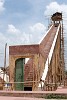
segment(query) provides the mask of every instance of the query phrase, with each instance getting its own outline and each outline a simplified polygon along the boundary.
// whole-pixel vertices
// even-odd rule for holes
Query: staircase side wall
[[[54,48],[54,51],[52,57],[51,62],[48,69],[48,73],[46,79],[46,83],[49,84],[53,84],[53,83],[56,85],[49,85],[44,87],[44,90],[54,90],[58,87],[57,86],[56,84],[60,83],[61,85],[62,81],[62,74],[61,61],[60,63],[61,57],[61,29],[60,27],[58,34],[57,41],[56,39],[56,44]]]

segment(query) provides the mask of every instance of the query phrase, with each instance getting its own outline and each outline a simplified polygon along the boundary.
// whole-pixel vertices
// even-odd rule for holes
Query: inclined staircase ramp
[[[56,27],[53,25],[52,25],[43,37],[40,41],[39,43],[40,49],[41,47],[40,53],[46,60],[44,68],[41,76],[41,81],[42,79],[45,83],[46,76],[47,78],[48,71],[48,67],[51,61],[52,55],[53,55],[54,47],[55,47],[58,34],[58,32],[60,28],[60,24],[59,23],[58,27]],[[25,88],[27,86],[32,87],[33,83],[28,81],[33,81],[33,70],[34,70],[32,66],[32,60],[31,57],[25,65],[24,74],[24,81],[27,82],[27,81],[30,83],[24,83]],[[38,87],[41,87],[41,85],[39,82]],[[42,81],[42,86],[43,88],[44,84]]]
[[[58,34],[60,28],[60,24],[59,23],[58,27],[56,27],[52,25],[45,36],[50,33],[50,34],[54,35],[49,37],[51,39],[47,39],[50,41],[45,44],[49,46],[51,45],[51,47],[46,48],[45,46],[45,50],[46,49],[48,53],[47,54],[48,54],[47,57],[46,62],[44,68],[43,74],[42,75],[41,80],[43,80],[44,82],[43,81],[41,85],[40,83],[38,87],[41,87],[42,84],[42,88],[44,85],[44,83],[46,78],[48,74],[48,68],[50,64],[51,60],[53,54],[54,48],[55,47]],[[52,28],[53,28],[53,29],[52,30]],[[48,52],[48,51],[49,51],[50,52]]]

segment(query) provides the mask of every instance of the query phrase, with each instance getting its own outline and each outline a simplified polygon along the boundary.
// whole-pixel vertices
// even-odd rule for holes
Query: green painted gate
[[[15,63],[15,80],[14,78],[15,82],[23,82],[24,80],[24,67],[25,59],[23,58],[19,58],[21,59],[17,59]],[[22,83],[16,83],[15,86],[15,90],[24,90],[24,84]]]

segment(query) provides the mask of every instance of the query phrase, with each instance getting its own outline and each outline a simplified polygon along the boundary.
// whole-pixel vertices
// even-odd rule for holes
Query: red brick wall
[[[16,46],[10,46],[9,49],[9,55],[19,55],[28,53],[29,55],[29,53],[32,54],[38,54],[39,52],[39,45],[20,45]]]

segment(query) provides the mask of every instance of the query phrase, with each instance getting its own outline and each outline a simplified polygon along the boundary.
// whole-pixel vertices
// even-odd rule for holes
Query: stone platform
[[[58,95],[58,96],[65,96],[67,98],[67,88],[62,88],[62,87],[59,87],[56,91],[0,91],[0,98],[3,96],[5,96],[5,99],[6,97],[22,97],[24,98],[27,97],[30,98],[31,97],[31,98],[45,98],[46,96],[48,96],[48,95]],[[26,100],[26,99],[22,99],[22,100]],[[18,99],[18,100],[21,100],[21,99]],[[11,99],[14,100],[14,99]],[[31,99],[31,100],[33,100]],[[1,100],[1,99],[0,99]],[[3,100],[3,99],[2,100]],[[16,100],[16,99],[15,100]],[[28,99],[29,100],[29,99]]]

